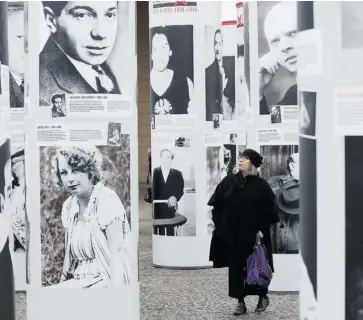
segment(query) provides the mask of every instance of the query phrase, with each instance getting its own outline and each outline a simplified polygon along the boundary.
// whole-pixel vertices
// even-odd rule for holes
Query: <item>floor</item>
[[[257,302],[255,297],[246,299],[249,314],[241,317],[236,317],[232,314],[236,301],[227,297],[227,270],[219,269],[190,270],[186,271],[159,269],[152,267],[151,234],[152,221],[151,216],[151,206],[140,199],[140,264],[141,286],[141,320],[226,320],[242,318],[246,320],[299,320],[298,309],[298,294],[290,295],[270,294],[271,305],[264,314],[254,316],[253,311]],[[25,295],[18,293],[17,298],[17,320],[26,320],[26,311]],[[139,195],[143,195],[142,189]]]

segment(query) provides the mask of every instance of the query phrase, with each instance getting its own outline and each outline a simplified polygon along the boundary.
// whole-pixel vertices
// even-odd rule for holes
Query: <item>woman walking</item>
[[[245,314],[247,310],[244,299],[248,295],[258,295],[259,299],[255,312],[264,312],[269,304],[268,289],[247,287],[245,283],[247,257],[253,252],[256,241],[256,234],[260,237],[267,250],[267,254],[270,266],[273,269],[270,229],[271,224],[278,222],[277,211],[274,194],[267,182],[259,176],[257,168],[262,164],[262,158],[255,150],[247,149],[240,154],[237,173],[228,175],[220,182],[208,203],[212,208],[212,216],[215,227],[212,238],[210,252],[210,260],[215,268],[229,267],[229,296],[238,299],[238,304],[233,314],[238,315]]]

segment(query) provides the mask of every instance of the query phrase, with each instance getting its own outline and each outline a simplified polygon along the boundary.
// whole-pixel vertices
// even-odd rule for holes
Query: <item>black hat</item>
[[[245,149],[241,154],[240,152],[240,157],[244,157],[248,158],[253,165],[257,168],[262,164],[263,157],[261,157],[259,153],[254,150],[250,149]]]

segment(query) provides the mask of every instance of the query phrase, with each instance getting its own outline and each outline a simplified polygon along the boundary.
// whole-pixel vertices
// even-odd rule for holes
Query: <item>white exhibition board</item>
[[[11,121],[10,134],[15,150],[14,154],[20,150],[25,153],[26,197],[26,216],[30,225],[30,241],[27,245],[28,255],[28,283],[26,283],[26,269],[25,256],[16,251],[13,256],[17,291],[27,291],[27,319],[98,319],[102,317],[109,319],[139,319],[139,286],[138,257],[139,211],[138,178],[137,99],[136,6],[135,2],[91,2],[85,7],[74,6],[72,2],[53,1],[43,5],[40,1],[26,3],[25,8],[12,8],[15,13],[21,12],[24,25],[24,64],[23,73],[24,87],[23,107],[11,107]]]

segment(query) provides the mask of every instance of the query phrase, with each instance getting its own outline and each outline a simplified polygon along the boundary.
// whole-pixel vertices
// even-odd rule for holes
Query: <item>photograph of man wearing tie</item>
[[[39,61],[39,84],[40,106],[51,106],[51,97],[55,94],[121,94],[117,80],[107,61],[114,48],[118,31],[118,1],[99,1],[95,2],[71,1],[43,1],[43,8],[46,24],[50,31],[50,35],[40,54]]]

